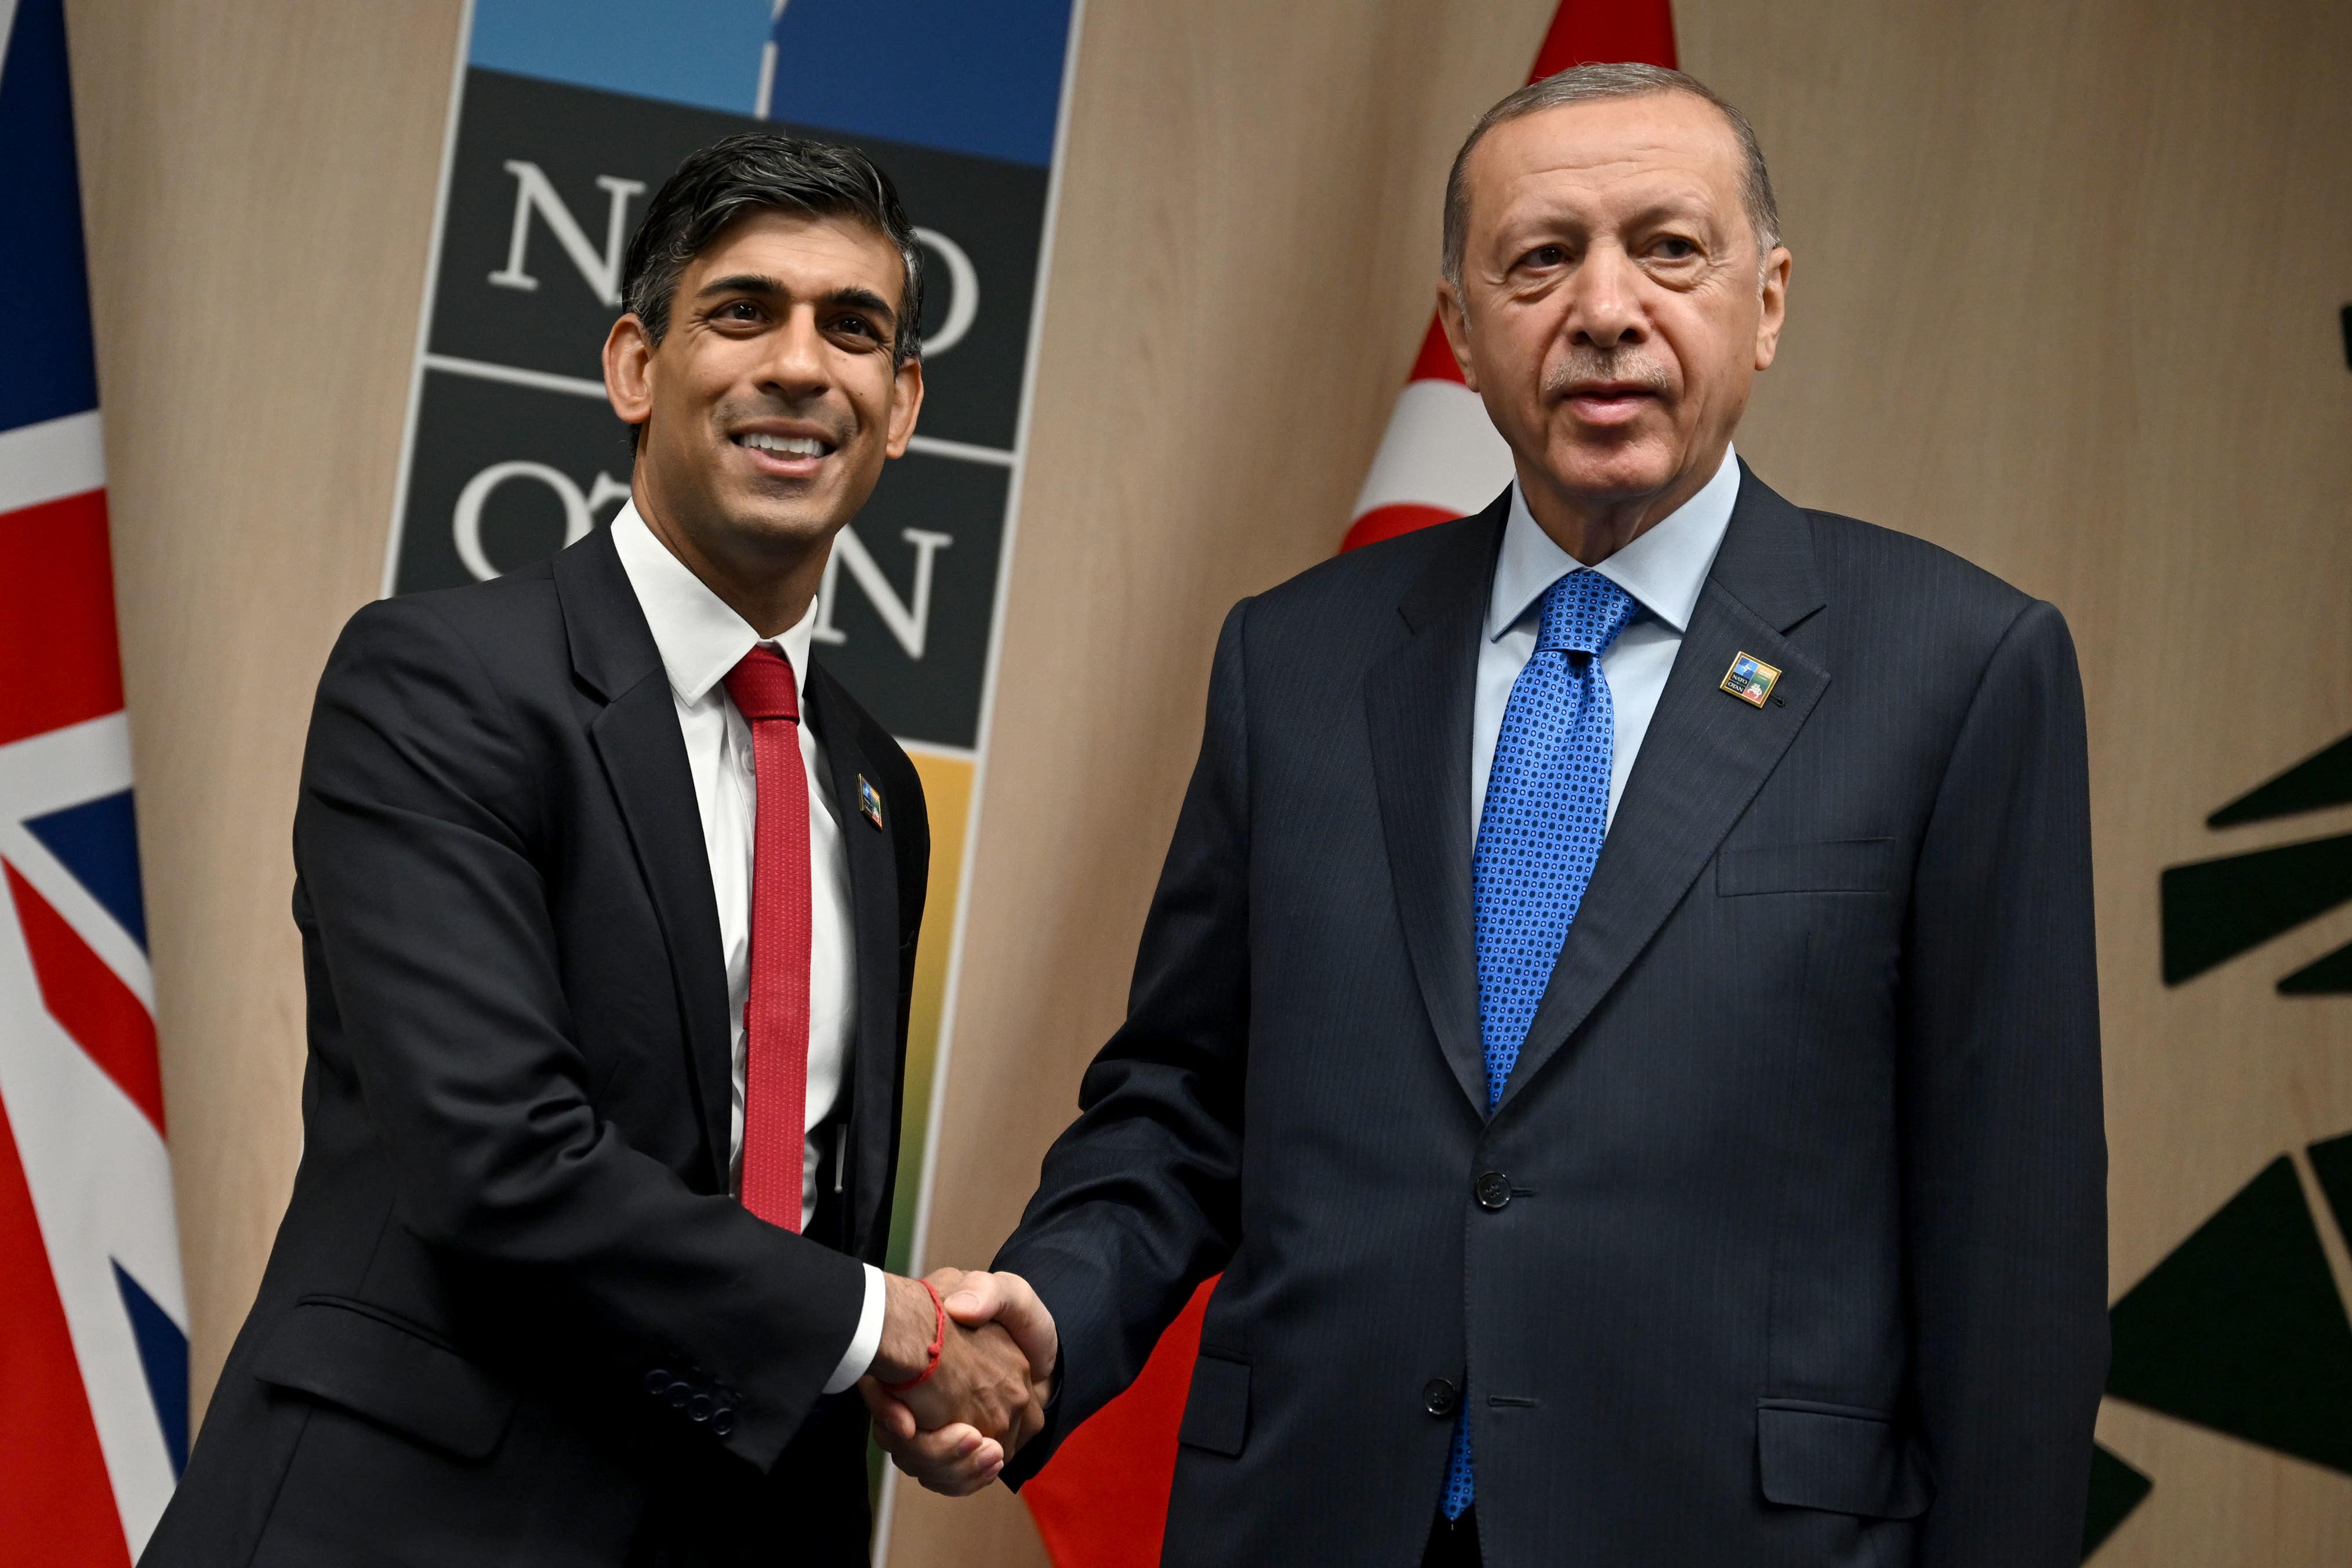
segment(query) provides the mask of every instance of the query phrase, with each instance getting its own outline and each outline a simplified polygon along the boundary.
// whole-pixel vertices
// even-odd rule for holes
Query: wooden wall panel
[[[201,1411],[255,1291],[299,1157],[303,999],[298,942],[289,916],[294,784],[312,689],[337,629],[379,586],[439,167],[459,0],[322,6],[299,0],[68,0],[68,15],[108,461],[112,531],[168,1118],[190,1310],[194,1409]]]

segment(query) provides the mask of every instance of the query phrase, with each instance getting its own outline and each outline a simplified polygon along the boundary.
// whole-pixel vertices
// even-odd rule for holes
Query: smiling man
[[[1006,1472],[1016,1483],[1133,1376],[1200,1279],[1218,1271],[1182,1420],[1163,1561],[1176,1566],[1297,1563],[1674,1568],[2073,1568],[2105,1351],[2104,1171],[2083,710],[2073,652],[2058,613],[1919,540],[1783,501],[1733,455],[1732,433],[1781,339],[1790,269],[1763,160],[1746,121],[1691,78],[1643,66],[1588,66],[1513,93],[1471,132],[1447,188],[1440,305],[1455,356],[1512,450],[1517,479],[1482,514],[1354,552],[1240,605],[1218,639],[1203,745],[1144,932],[1126,1023],[1097,1057],[1001,1267],[1025,1277],[1062,1330],[1062,1380],[1045,1433]],[[902,1419],[886,1425],[900,1462],[950,1490],[975,1468]]]
[[[691,155],[655,197],[625,258],[623,314],[604,346],[609,398],[636,443],[631,498],[609,530],[499,581],[371,605],[351,621],[320,681],[296,812],[294,904],[310,990],[303,1161],[258,1298],[225,1367],[184,1479],[143,1561],[162,1565],[864,1563],[868,1526],[861,1378],[884,1382],[979,1471],[1040,1423],[1043,1387],[1003,1326],[955,1326],[927,1283],[884,1276],[908,1005],[929,847],[920,781],[898,746],[810,657],[818,588],[834,539],[908,442],[921,402],[919,252],[888,179],[854,150],[754,134]],[[1054,1346],[1013,1280],[991,1280],[1044,1369]]]

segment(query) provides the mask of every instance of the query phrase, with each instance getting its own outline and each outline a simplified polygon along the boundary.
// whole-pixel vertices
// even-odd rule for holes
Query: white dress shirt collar
[[[779,647],[790,661],[798,696],[803,694],[817,605],[814,598],[798,622],[776,638],[764,639],[654,535],[631,500],[625,503],[611,525],[612,538],[646,618],[677,700],[689,707],[698,703],[725,679],[754,645],[765,640]]]
[[[1727,527],[1738,490],[1740,465],[1728,445],[1719,468],[1708,482],[1680,507],[1592,569],[1621,586],[1648,612],[1681,634],[1687,624]],[[1515,479],[1511,489],[1508,520],[1494,578],[1486,626],[1488,640],[1499,639],[1532,610],[1542,595],[1561,577],[1583,567],[1537,524]]]

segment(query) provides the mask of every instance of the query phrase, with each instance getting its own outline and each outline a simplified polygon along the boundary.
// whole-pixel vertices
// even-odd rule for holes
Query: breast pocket
[[[1892,838],[1875,837],[1756,847],[1726,847],[1717,859],[1717,891],[1727,897],[1800,892],[1883,893],[1895,890],[1900,866],[1898,843]]]

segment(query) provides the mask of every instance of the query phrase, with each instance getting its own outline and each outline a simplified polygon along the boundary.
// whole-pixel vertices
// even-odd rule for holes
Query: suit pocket
[[[1871,1412],[1801,1401],[1762,1401],[1758,1409],[1759,1451],[1763,1495],[1772,1503],[1879,1519],[1914,1519],[1926,1511],[1934,1493],[1921,1458],[1889,1418]]]
[[[1754,847],[1727,847],[1717,856],[1717,886],[1719,896],[1739,896],[1781,892],[1886,892],[1895,888],[1897,846],[1892,838],[1870,838]]]
[[[255,1363],[254,1374],[263,1383],[338,1406],[461,1459],[480,1460],[497,1447],[518,1402],[516,1393],[457,1353],[362,1303],[328,1297],[308,1297],[296,1304]]]
[[[1240,1455],[1246,1436],[1251,1367],[1245,1363],[1203,1352],[1197,1361],[1179,1434],[1179,1443],[1229,1457]]]

